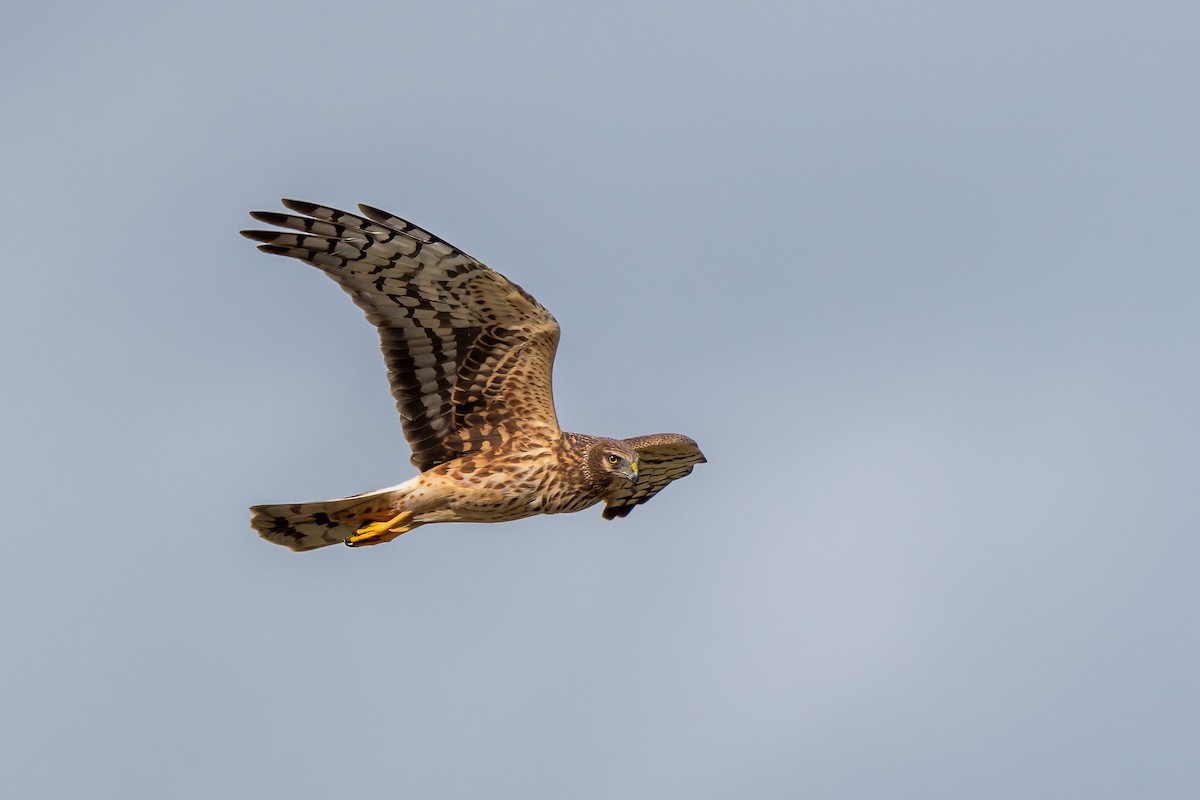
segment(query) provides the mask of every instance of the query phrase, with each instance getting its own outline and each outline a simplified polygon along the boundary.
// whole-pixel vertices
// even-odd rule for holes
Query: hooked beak
[[[634,461],[629,464],[629,470],[625,473],[631,483],[635,484],[638,482],[639,474],[639,466],[638,462]]]

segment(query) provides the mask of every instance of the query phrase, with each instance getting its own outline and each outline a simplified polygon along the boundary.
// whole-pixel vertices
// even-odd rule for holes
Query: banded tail
[[[397,486],[344,498],[317,502],[252,506],[251,525],[261,537],[273,543],[283,545],[299,552],[346,542],[363,523],[381,515],[389,516],[401,506],[401,499],[406,492]]]

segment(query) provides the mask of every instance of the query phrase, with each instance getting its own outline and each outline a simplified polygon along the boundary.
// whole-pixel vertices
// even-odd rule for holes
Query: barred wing
[[[607,499],[603,515],[605,519],[627,516],[635,506],[647,502],[670,483],[691,473],[694,465],[707,462],[694,440],[681,434],[655,434],[627,439],[622,441],[638,452],[640,465],[638,482]]]
[[[251,217],[287,231],[242,230],[264,252],[296,258],[322,270],[342,287],[378,329],[390,383],[414,465],[423,471],[469,452],[492,450],[518,433],[557,436],[559,432],[552,396],[551,372],[560,332],[554,317],[527,292],[477,260],[413,224],[372,207],[359,205],[362,216],[310,203],[284,199],[282,205],[302,216],[269,212],[251,212]]]

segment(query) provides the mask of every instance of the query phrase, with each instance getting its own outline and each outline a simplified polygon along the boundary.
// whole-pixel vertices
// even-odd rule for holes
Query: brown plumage
[[[437,522],[500,522],[538,514],[574,512],[605,500],[604,518],[622,517],[706,460],[692,439],[678,434],[658,434],[621,440],[560,431],[552,398],[551,374],[560,331],[554,317],[527,292],[473,258],[413,224],[368,206],[360,206],[361,216],[305,202],[283,200],[285,206],[300,215],[252,211],[252,217],[286,231],[243,230],[265,252],[297,258],[321,269],[342,287],[378,329],[393,396],[420,475],[398,486],[328,502],[254,506],[251,525],[266,539],[302,551],[340,542],[360,546],[385,542],[420,525]]]

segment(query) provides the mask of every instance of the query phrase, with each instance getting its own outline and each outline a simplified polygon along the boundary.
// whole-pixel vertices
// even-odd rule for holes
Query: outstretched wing
[[[519,431],[557,437],[559,430],[552,398],[551,372],[560,332],[555,318],[528,293],[482,263],[417,226],[372,207],[359,205],[362,216],[305,202],[284,199],[283,205],[303,216],[268,212],[251,212],[253,218],[289,231],[241,231],[265,252],[297,258],[321,269],[342,287],[378,329],[390,383],[415,466],[423,471],[468,452],[494,449]]]
[[[694,440],[681,434],[655,434],[627,439],[622,441],[638,452],[640,465],[637,482],[607,500],[603,515],[605,519],[627,516],[635,506],[647,502],[670,483],[691,473],[694,465],[707,462]]]

